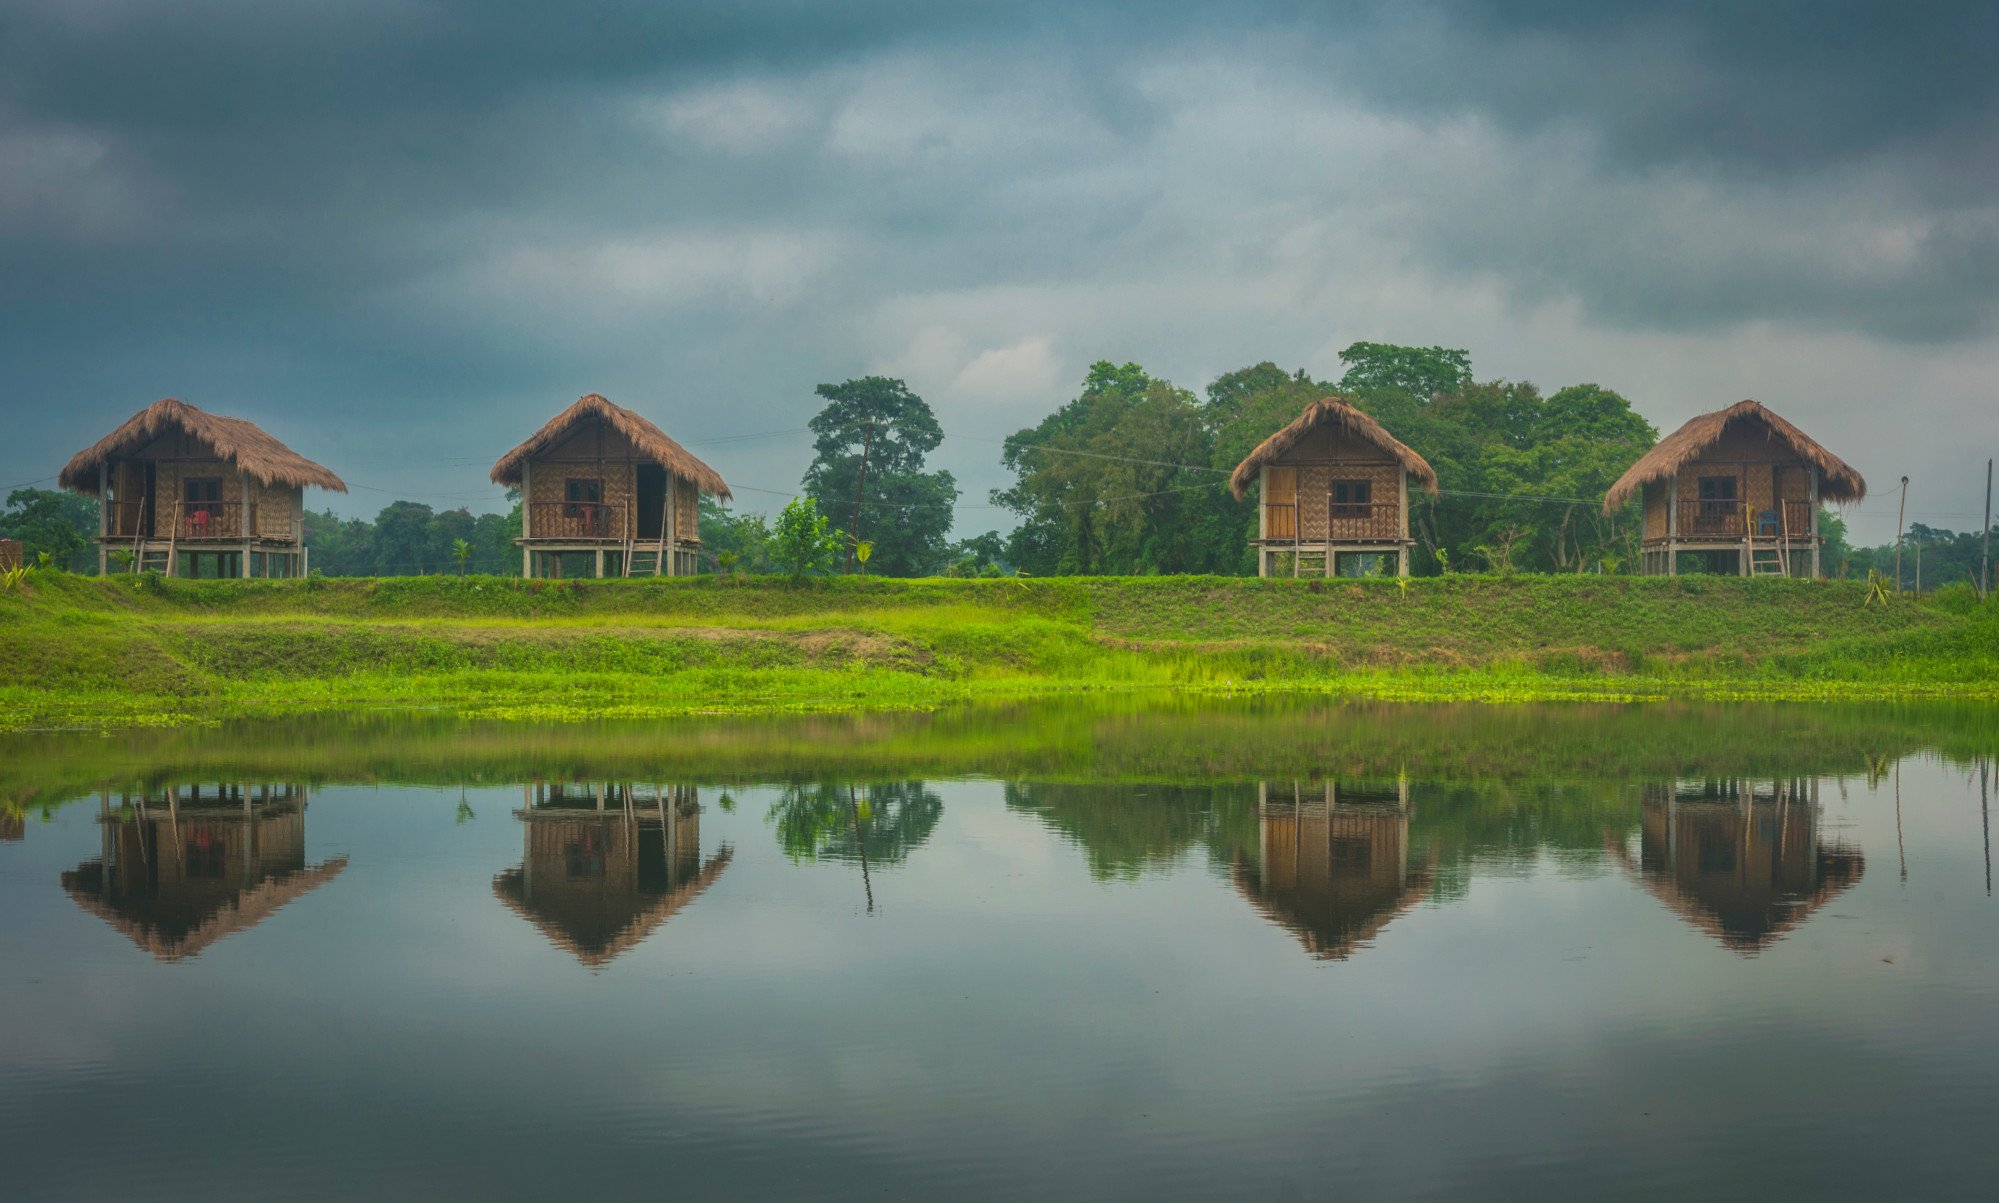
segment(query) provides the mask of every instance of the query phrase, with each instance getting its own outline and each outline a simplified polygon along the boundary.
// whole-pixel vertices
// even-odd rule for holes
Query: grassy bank
[[[0,603],[0,726],[181,724],[250,715],[356,708],[436,708],[461,716],[557,718],[930,708],[960,702],[1080,693],[1289,692],[1402,700],[1999,698],[1999,606],[1975,604],[1967,594],[1865,607],[1859,584],[1722,578],[1452,577],[1407,583],[1186,578],[959,581],[816,580],[798,586],[773,580],[530,582],[498,578],[191,582],[39,573]]]

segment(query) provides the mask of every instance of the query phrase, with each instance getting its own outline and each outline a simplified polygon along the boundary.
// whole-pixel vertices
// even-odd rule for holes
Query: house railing
[[[1263,539],[1267,542],[1298,542],[1302,543],[1392,541],[1402,538],[1400,505],[1395,502],[1337,502],[1329,497],[1318,503],[1265,503]]]
[[[1703,499],[1679,502],[1677,537],[1681,539],[1741,539],[1750,531],[1759,539],[1806,539],[1812,535],[1811,504],[1807,501],[1785,500],[1763,507],[1753,507],[1733,499]]]
[[[103,503],[106,519],[106,536],[113,538],[135,538],[148,533],[147,522],[148,503],[141,501],[108,501]]]
[[[249,537],[294,541],[300,534],[290,504],[263,506],[254,502],[246,508],[242,503],[212,501],[171,503],[157,515],[147,501],[105,502],[107,539],[197,540],[234,539]]]
[[[626,512],[620,507],[594,502],[537,502],[529,505],[527,515],[527,536],[534,540],[550,539],[623,540],[627,534]]]

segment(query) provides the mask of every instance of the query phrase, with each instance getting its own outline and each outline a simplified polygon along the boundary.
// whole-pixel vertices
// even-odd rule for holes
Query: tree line
[[[1222,374],[1197,395],[1132,363],[1095,362],[1075,395],[1041,421],[1004,439],[1000,461],[1013,480],[989,494],[989,504],[1014,518],[1013,528],[953,539],[962,493],[951,473],[928,465],[945,436],[930,406],[900,379],[872,376],[817,386],[813,457],[794,501],[774,517],[737,511],[703,498],[700,517],[705,567],[726,572],[810,574],[855,571],[887,576],[1255,574],[1256,498],[1234,499],[1228,475],[1255,446],[1329,393],[1345,396],[1431,462],[1442,494],[1411,491],[1412,571],[1620,572],[1636,563],[1641,521],[1636,503],[1606,517],[1600,503],[1609,486],[1658,439],[1658,432],[1620,393],[1591,382],[1546,392],[1526,381],[1477,380],[1466,350],[1356,342],[1340,353],[1342,375],[1328,381],[1266,361]],[[308,512],[305,531],[314,570],[330,575],[518,574],[519,496],[508,512],[479,514],[403,500],[390,503],[372,520]],[[88,498],[29,488],[10,494],[0,529],[80,570],[93,567],[96,507]],[[1976,574],[1979,536],[1917,525],[1903,539],[1904,582],[1913,583],[1913,546],[1922,546],[1925,585]],[[1826,515],[1824,565],[1832,575],[1893,571],[1895,547],[1851,548],[1836,514]]]

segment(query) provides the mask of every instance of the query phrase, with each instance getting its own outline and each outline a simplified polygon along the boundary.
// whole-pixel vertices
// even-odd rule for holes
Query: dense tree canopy
[[[1256,570],[1249,544],[1257,525],[1254,499],[1237,503],[1224,488],[1227,475],[1254,447],[1322,396],[1346,394],[1427,459],[1439,473],[1443,497],[1412,494],[1411,529],[1420,573],[1440,568],[1553,571],[1616,570],[1633,558],[1636,513],[1605,520],[1598,507],[1606,488],[1653,443],[1657,433],[1620,395],[1593,384],[1573,385],[1547,397],[1525,382],[1474,383],[1466,351],[1356,343],[1341,354],[1348,372],[1334,384],[1266,362],[1224,374],[1208,386],[1204,403],[1133,365],[1094,364],[1079,395],[1037,426],[1007,439],[1003,459],[1018,481],[993,497],[1022,518],[1007,548],[1013,561],[1035,573],[1247,573]]]
[[[99,526],[99,506],[95,499],[74,494],[36,488],[20,488],[8,493],[5,510],[0,510],[0,536],[21,541],[28,563],[34,563],[39,555],[46,552],[56,566],[75,571],[95,571],[97,558],[94,542]]]
[[[959,491],[949,471],[925,472],[925,457],[941,443],[943,434],[928,404],[897,379],[873,376],[818,386],[816,393],[828,402],[808,424],[815,435],[815,456],[803,480],[804,494],[816,502],[820,511],[855,538],[874,544],[867,570],[879,575],[914,576],[935,572],[943,561]],[[858,517],[854,509],[859,484]]]
[[[475,515],[465,508],[437,511],[422,503],[398,500],[383,508],[374,520],[340,518],[331,511],[305,514],[305,539],[311,550],[311,569],[329,576],[382,576],[435,574],[460,571],[453,544],[462,538],[472,548],[463,566],[466,571],[493,575],[519,575],[520,556],[512,541],[520,535],[520,511],[517,503],[509,514],[490,513]]]
[[[1014,487],[993,492],[993,500],[1022,518],[1009,541],[1008,556],[1017,566],[1036,574],[1144,574],[1233,571],[1243,557],[1240,516],[1219,506],[1216,498],[1226,498],[1225,478],[1213,465],[1210,416],[1189,392],[1152,377],[1137,364],[1114,365],[1105,360],[1092,366],[1077,397],[1036,426],[1006,439],[1002,463],[1018,477]]]

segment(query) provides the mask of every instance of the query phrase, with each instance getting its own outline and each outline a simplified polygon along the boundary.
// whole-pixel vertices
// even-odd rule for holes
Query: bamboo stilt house
[[[1743,575],[1820,576],[1822,537],[1819,524],[1820,505],[1859,502],[1867,493],[1861,474],[1795,426],[1752,399],[1696,417],[1660,441],[1617,480],[1606,495],[1604,513],[1612,514],[1634,498],[1642,498],[1641,571],[1648,575],[1677,575],[1684,555],[1697,557],[1706,570]]]
[[[521,490],[523,575],[531,577],[566,575],[690,575],[699,568],[698,500],[702,493],[727,500],[732,494],[720,475],[645,418],[594,393],[582,397],[493,465],[491,481]]]
[[[209,413],[171,397],[148,406],[97,443],[74,456],[58,476],[62,488],[100,498],[100,572],[108,571],[113,557],[129,557],[133,571],[156,569],[170,575],[238,577],[289,577],[303,575],[309,566],[303,540],[303,490],[308,486],[346,493],[344,482],[330,470],[300,455],[249,421]]]
[[[223,938],[259,924],[280,909],[338,876],[348,863],[343,856],[315,865],[307,865],[303,819],[307,799],[302,785],[176,785],[151,793],[122,795],[115,810],[109,794],[100,795],[100,822],[101,855],[61,875],[62,886],[72,899],[159,960],[171,962],[191,958]]]
[[[1233,471],[1229,487],[1239,500],[1254,483],[1260,494],[1260,515],[1256,539],[1259,574],[1358,575],[1393,559],[1398,575],[1409,575],[1409,491],[1411,481],[1435,495],[1438,477],[1426,460],[1345,399],[1328,396],[1309,405],[1298,418],[1259,444]]]
[[[1862,877],[1866,858],[1855,846],[1821,839],[1817,780],[1730,781],[1653,783],[1644,787],[1639,856],[1635,864],[1622,841],[1609,840],[1609,851],[1664,905],[1732,950],[1749,957],[1777,941]]]
[[[1259,784],[1259,848],[1255,863],[1239,856],[1232,874],[1237,889],[1269,920],[1290,931],[1316,959],[1343,959],[1370,945],[1386,925],[1428,895],[1434,871],[1426,861],[1412,867],[1409,861],[1409,812],[1406,782],[1341,785],[1329,780],[1320,783],[1266,782]]]
[[[539,929],[548,940],[591,969],[599,968],[639,943],[707,889],[733,859],[727,845],[702,861],[698,801],[694,786],[642,786],[619,783],[538,783],[525,786],[526,806],[514,814],[525,828],[522,866],[501,872],[493,881],[494,896]]]

